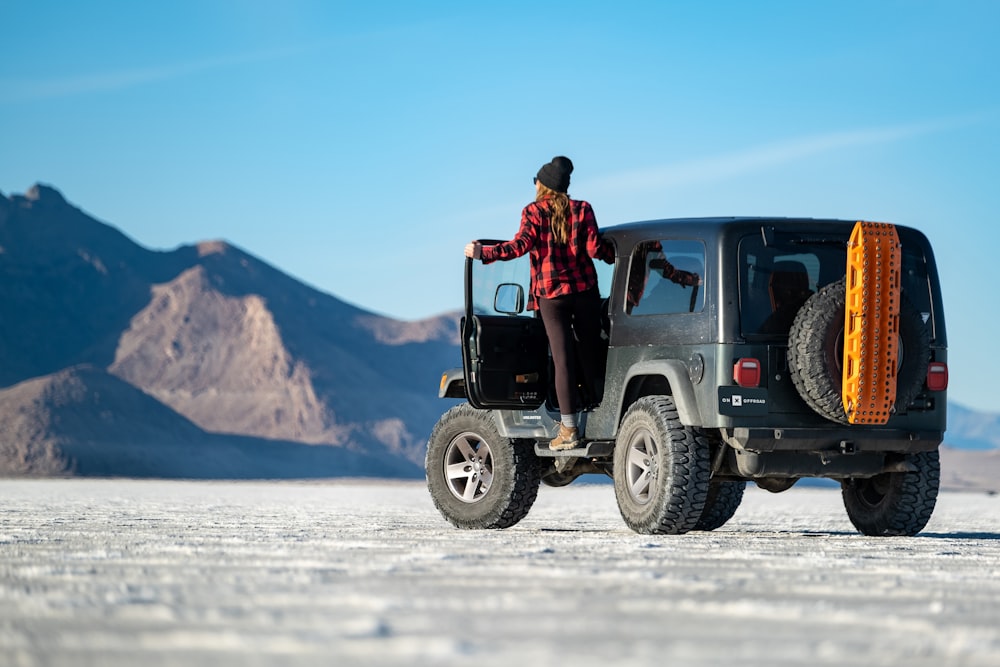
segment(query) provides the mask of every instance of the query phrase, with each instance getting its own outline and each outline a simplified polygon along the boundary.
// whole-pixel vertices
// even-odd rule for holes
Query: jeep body
[[[719,527],[734,514],[748,480],[777,493],[805,476],[840,480],[848,515],[865,534],[914,534],[927,522],[936,499],[939,474],[937,452],[946,427],[947,343],[940,289],[932,248],[922,232],[901,226],[891,228],[898,236],[893,331],[881,334],[894,354],[888,374],[890,410],[876,423],[854,422],[841,402],[844,325],[843,288],[854,221],[763,218],[704,218],[636,222],[601,230],[617,249],[613,266],[597,262],[600,292],[605,301],[606,358],[579,361],[604,369],[602,386],[579,386],[584,445],[568,452],[549,452],[547,444],[557,433],[559,417],[544,326],[535,312],[523,310],[525,292],[530,288],[527,257],[485,265],[468,259],[465,269],[465,314],[461,324],[463,367],[442,374],[440,396],[468,399],[451,418],[481,419],[490,436],[479,438],[471,424],[439,425],[429,442],[427,472],[435,502],[448,519],[463,527],[504,527],[526,513],[535,479],[553,486],[568,484],[582,474],[597,473],[612,476],[624,520],[636,531],[676,533]],[[517,462],[513,475],[516,499],[489,497],[501,467],[497,454],[508,447]],[[492,462],[475,478],[461,476],[482,445]],[[504,504],[507,519],[461,519],[495,503]],[[696,285],[686,286],[666,279],[665,266],[696,275]]]

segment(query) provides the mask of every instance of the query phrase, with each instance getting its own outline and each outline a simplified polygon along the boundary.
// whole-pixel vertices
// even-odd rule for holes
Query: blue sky
[[[890,221],[923,229],[936,248],[946,300],[953,399],[975,408],[998,412],[990,378],[1000,377],[1000,356],[991,345],[1000,332],[995,281],[998,246],[1000,119],[1000,1],[483,3],[188,0],[153,2],[0,1],[0,192],[21,193],[37,181],[52,184],[73,203],[148,247],[163,249],[207,239],[226,239],[323,291],[375,312],[408,320],[460,307],[462,248],[473,237],[511,237],[532,194],[531,175],[555,154],[568,154],[576,163],[571,194],[592,202],[601,225],[651,218],[714,215],[782,215]]]

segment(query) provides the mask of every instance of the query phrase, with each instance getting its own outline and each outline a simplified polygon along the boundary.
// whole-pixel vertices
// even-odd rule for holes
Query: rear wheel
[[[701,531],[712,531],[722,526],[732,518],[742,502],[746,484],[745,479],[735,481],[714,481],[710,483],[704,509],[694,529]]]
[[[466,403],[451,409],[440,418],[430,436],[425,464],[428,487],[435,506],[447,520],[457,527],[465,529],[485,529],[506,528],[514,525],[527,515],[536,498],[540,482],[540,467],[531,443],[500,437],[491,411],[477,410]]]
[[[695,528],[703,513],[709,488],[710,468],[709,454],[711,443],[708,437],[696,430],[681,424],[671,396],[647,396],[636,401],[625,414],[619,432],[614,454],[614,487],[620,511],[626,524],[634,531],[645,534],[683,534]]]
[[[935,450],[907,456],[904,461],[913,465],[917,469],[912,472],[899,472],[883,473],[872,478],[844,480],[842,484],[843,501],[852,524],[863,534],[871,536],[913,536],[925,527],[933,512],[939,490],[940,472],[939,452]]]

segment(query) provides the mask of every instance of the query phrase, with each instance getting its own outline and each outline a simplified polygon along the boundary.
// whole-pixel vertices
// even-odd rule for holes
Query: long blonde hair
[[[540,187],[536,196],[536,203],[546,199],[550,201],[548,213],[552,234],[557,243],[564,244],[569,241],[569,199],[568,194],[555,191],[540,183]]]

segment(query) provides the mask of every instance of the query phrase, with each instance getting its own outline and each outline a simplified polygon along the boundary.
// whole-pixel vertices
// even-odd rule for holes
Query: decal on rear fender
[[[720,414],[732,416],[743,416],[766,415],[768,412],[767,389],[732,386],[720,386],[718,390],[718,409]]]

